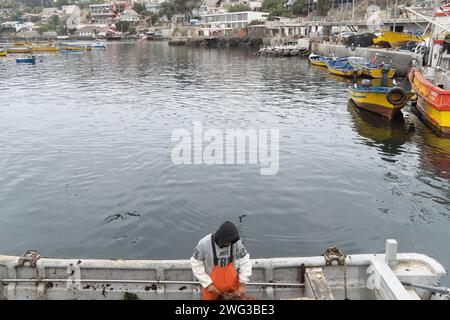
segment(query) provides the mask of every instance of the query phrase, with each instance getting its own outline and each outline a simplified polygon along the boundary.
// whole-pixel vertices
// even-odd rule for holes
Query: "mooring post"
[[[392,239],[388,239],[386,240],[385,255],[385,262],[390,265],[396,260],[397,260],[398,244],[396,240]]]

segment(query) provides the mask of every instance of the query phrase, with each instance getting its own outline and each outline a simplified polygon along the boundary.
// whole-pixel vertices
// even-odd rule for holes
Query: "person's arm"
[[[206,288],[211,284],[213,283],[212,279],[208,275],[205,270],[204,262],[199,260],[197,260],[193,255],[190,260],[194,276],[198,279],[202,287]]]
[[[205,266],[204,262],[205,258],[205,253],[202,244],[199,242],[194,251],[193,255],[190,260],[192,269],[194,276],[198,279],[202,286],[202,287],[206,288],[213,283],[212,279],[208,275],[205,270]]]
[[[238,262],[239,274],[239,282],[244,285],[247,284],[252,273],[252,265],[250,260],[250,256],[243,245],[241,240],[240,239],[237,243],[237,248],[236,261]]]

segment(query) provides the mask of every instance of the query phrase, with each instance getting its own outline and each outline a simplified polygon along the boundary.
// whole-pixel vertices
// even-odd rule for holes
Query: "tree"
[[[292,6],[292,12],[293,14],[298,16],[307,14],[308,12],[308,0],[295,0]]]
[[[160,16],[165,16],[169,19],[176,14],[180,14],[184,15],[187,20],[191,15],[193,10],[199,8],[203,0],[169,0],[162,3],[160,7]]]
[[[140,12],[140,14],[147,17],[150,16],[155,15],[155,14],[147,10],[144,10]]]
[[[166,16],[169,20],[176,14],[175,8],[172,3],[172,1],[165,1],[167,2],[163,2],[160,7],[159,14],[160,17]]]
[[[331,7],[331,4],[330,0],[318,0],[317,5],[318,14],[321,16],[326,16]]]
[[[229,12],[236,12],[251,11],[251,9],[247,4],[239,3],[230,7]]]
[[[284,0],[263,0],[262,5],[262,10],[266,12],[269,12],[272,17],[275,16],[280,16],[287,15],[287,11],[285,5],[286,1]]]
[[[137,2],[133,4],[133,10],[140,14],[142,14],[140,13],[146,10],[146,9],[145,5],[141,3]]]
[[[60,21],[59,16],[57,15],[53,15],[51,19],[51,24],[54,26],[58,26]]]
[[[115,23],[117,31],[124,32],[124,33],[129,32],[131,24],[129,21],[119,21]]]

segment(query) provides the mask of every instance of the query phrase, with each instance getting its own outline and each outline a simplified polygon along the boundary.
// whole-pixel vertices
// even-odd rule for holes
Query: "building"
[[[246,11],[244,12],[226,13],[222,13],[206,14],[201,17],[203,25],[207,27],[214,28],[232,29],[241,28],[245,28],[252,22],[260,21],[258,22],[266,21],[269,13],[261,12]]]
[[[98,4],[94,4],[89,6],[90,9],[91,21],[93,24],[97,24],[108,25],[113,24],[115,19],[117,19],[120,13],[127,9],[127,2],[123,1],[119,2],[109,3]]]
[[[9,15],[13,13],[13,9],[9,8],[0,8],[0,15]]]
[[[5,29],[11,29],[15,31],[16,32],[32,32],[36,31],[35,24],[31,22],[28,22],[22,23],[18,21],[9,21],[2,23],[0,26]]]
[[[129,9],[124,11],[123,11],[121,15],[121,19],[122,21],[133,22],[139,22],[140,18],[140,15],[135,11],[131,9]]]
[[[92,25],[88,25],[90,26],[85,26],[75,31],[72,37],[80,39],[93,39],[97,37],[98,36],[106,36],[108,29],[107,27],[98,26]]]
[[[162,2],[163,3],[167,1],[168,0],[148,0],[144,3],[147,11],[154,13],[158,13],[160,10]]]
[[[51,19],[54,15],[58,15],[59,13],[59,12],[58,8],[43,8],[42,16],[42,20],[43,22],[47,22],[51,20]]]

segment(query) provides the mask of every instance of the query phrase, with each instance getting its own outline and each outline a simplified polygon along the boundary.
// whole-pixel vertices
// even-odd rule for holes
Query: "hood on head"
[[[225,221],[219,228],[214,235],[214,237],[216,244],[220,247],[224,247],[225,242],[226,243],[234,243],[238,241],[240,239],[238,231],[236,227],[232,222],[228,221]]]

